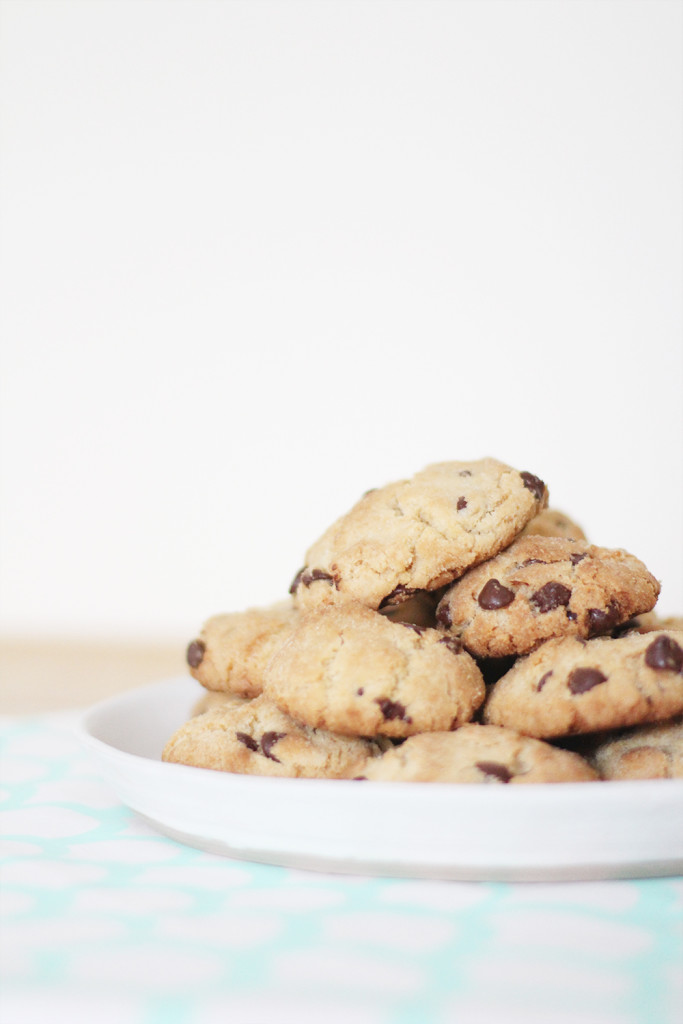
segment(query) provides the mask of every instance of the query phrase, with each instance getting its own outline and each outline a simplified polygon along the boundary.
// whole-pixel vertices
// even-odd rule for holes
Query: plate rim
[[[340,785],[355,786],[356,780],[344,779],[305,778],[251,775],[161,761],[143,754],[127,751],[94,735],[90,728],[93,718],[126,703],[136,704],[138,700],[156,690],[160,692],[171,684],[187,686],[189,698],[193,680],[176,676],[143,685],[103,699],[80,712],[75,729],[82,742],[94,749],[115,751],[125,757],[160,766],[164,770],[197,773],[211,773],[212,777],[252,782],[256,785],[279,783],[301,786]],[[539,793],[554,792],[586,792],[587,782],[533,783],[506,787],[437,782],[423,783],[407,781],[364,780],[364,789],[379,787],[395,789],[429,785],[429,791],[456,792],[459,796],[469,792],[478,799],[489,799],[482,794],[505,794],[507,800],[529,792]],[[607,789],[632,787],[642,790],[648,787],[668,787],[680,790],[683,796],[683,779],[651,779],[605,780],[599,779],[590,783],[589,792],[594,793]]]
[[[137,712],[142,704],[166,697],[171,690],[179,702],[185,691],[191,709],[195,679],[173,676],[103,699],[81,713],[76,727],[82,742],[97,758],[106,778],[123,803],[167,837],[220,855],[264,863],[346,873],[462,880],[532,881],[667,876],[683,874],[683,779],[599,781],[589,783],[529,784],[510,787],[457,784],[317,779],[247,775],[165,762],[141,753],[129,752],[95,734],[109,716]],[[248,834],[246,842],[230,841],[230,823],[217,822],[207,831],[191,814],[182,828],[170,816],[170,803],[199,797],[200,803],[220,795],[240,819],[241,805],[289,804],[306,804],[318,811],[328,803],[333,784],[339,809],[363,820],[379,809],[381,824],[395,827],[401,808],[430,825],[430,814],[456,814],[491,831],[500,843],[503,833],[493,816],[505,817],[517,831],[539,815],[562,825],[562,814],[577,815],[577,822],[599,821],[607,803],[616,815],[616,829],[629,829],[629,816],[635,811],[648,821],[662,809],[662,822],[674,837],[674,847],[666,854],[656,850],[653,857],[630,857],[627,850],[607,864],[604,856],[573,861],[570,852],[565,863],[519,862],[514,856],[466,864],[456,853],[445,857],[442,850],[428,856],[429,863],[392,853],[388,858],[380,853],[362,852],[356,857],[336,856],[306,835],[302,849],[292,848],[291,834],[278,841],[263,833],[260,843]],[[671,811],[680,805],[681,836],[672,831]],[[154,790],[161,790],[162,798],[155,808]],[[174,798],[170,801],[164,791],[173,788]],[[173,787],[165,786],[169,779],[175,779]],[[515,841],[523,846],[521,832]],[[638,839],[647,845],[648,836]]]

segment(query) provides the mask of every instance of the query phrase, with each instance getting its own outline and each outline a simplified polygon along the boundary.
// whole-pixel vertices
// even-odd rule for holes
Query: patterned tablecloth
[[[457,883],[320,874],[222,859],[178,844],[156,833],[113,797],[74,735],[72,714],[5,718],[0,788],[2,827],[0,1019],[6,1024],[37,1022],[120,1024],[442,1024],[679,1024],[683,1019],[683,879],[551,884]]]

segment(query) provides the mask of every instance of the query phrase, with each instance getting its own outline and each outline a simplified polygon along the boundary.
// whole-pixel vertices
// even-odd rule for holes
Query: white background
[[[149,0],[5,0],[0,7],[2,438],[1,553],[2,625],[4,632],[177,638],[180,646],[215,612],[271,602],[285,593],[308,545],[368,487],[411,474],[431,461],[493,455],[547,480],[553,505],[575,516],[595,543],[632,550],[663,582],[660,611],[683,614],[682,301],[683,6],[667,0],[418,2]]]

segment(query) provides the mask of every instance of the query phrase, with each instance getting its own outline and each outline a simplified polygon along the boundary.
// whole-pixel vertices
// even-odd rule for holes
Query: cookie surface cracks
[[[606,632],[653,607],[659,594],[659,583],[638,559],[624,551],[601,548],[578,541],[532,535],[519,538],[497,556],[469,571],[445,593],[437,609],[437,621],[442,629],[457,636],[475,656],[489,658],[530,653],[539,643],[554,637],[571,636],[587,638]]]
[[[298,613],[289,600],[264,608],[254,608],[241,612],[218,614],[207,620],[198,637],[188,645],[187,660],[192,676],[209,690],[233,693],[243,697],[256,697],[262,692],[264,672],[275,650],[298,620]]]
[[[343,607],[327,606],[302,616],[301,622],[273,658],[265,682],[265,693],[286,712],[304,723],[347,735],[404,737],[420,731],[449,730],[469,720],[484,699],[484,682],[476,663],[456,642],[432,629],[396,622],[359,604],[348,604]]]
[[[598,637],[584,642],[573,637],[549,640],[528,656],[521,658],[490,690],[483,711],[483,722],[509,727],[534,737],[547,738],[608,730],[665,720],[683,712],[683,650],[681,633],[663,631],[643,634],[631,633],[618,638]]]
[[[283,777],[324,778],[352,778],[364,771],[368,759],[380,755],[380,746],[371,740],[333,734],[324,730],[312,729],[294,720],[262,695],[252,700],[215,707],[191,719],[170,738],[163,751],[162,760],[196,767],[247,774]]]
[[[307,552],[305,567],[296,577],[291,590],[301,608],[355,601],[377,610],[384,602],[396,603],[417,590],[435,590],[451,582],[474,565],[494,555],[508,545],[547,503],[546,486],[532,474],[518,471],[492,458],[469,462],[450,462],[431,465],[411,478],[370,491],[345,515],[336,521]]]
[[[403,744],[387,751],[379,758],[367,764],[364,778],[376,781],[430,782],[499,784],[578,782],[595,780],[598,774],[577,754],[555,748],[549,744],[520,734],[512,730],[489,725],[467,724],[454,732],[425,734],[408,738]]]

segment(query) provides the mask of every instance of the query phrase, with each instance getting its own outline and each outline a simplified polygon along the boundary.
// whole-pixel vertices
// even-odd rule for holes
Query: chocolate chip
[[[462,652],[463,646],[460,640],[455,637],[447,636],[440,639],[438,643],[445,645],[453,654],[458,654]]]
[[[556,581],[550,581],[530,596],[530,603],[536,607],[540,614],[545,614],[559,607],[563,607],[568,605],[571,598],[572,592],[568,587]]]
[[[278,741],[286,736],[286,733],[280,733],[273,731],[269,731],[264,733],[261,740],[261,748],[264,755],[268,758],[281,764],[280,760],[271,753],[273,747]]]
[[[590,608],[586,614],[586,621],[591,634],[594,634],[608,631],[618,624],[621,614],[618,604],[613,598],[606,609]]]
[[[645,655],[645,661],[648,666],[656,670],[666,670],[679,673],[683,671],[683,650],[679,644],[671,638],[665,635],[661,635],[648,646]]]
[[[402,720],[408,723],[412,722],[411,718],[406,716],[406,709],[404,705],[399,702],[394,702],[387,698],[379,698],[375,701],[379,706],[385,720]]]
[[[541,692],[541,691],[546,684],[548,680],[553,674],[552,669],[543,675],[538,682],[536,689],[537,692]]]
[[[313,582],[322,581],[334,584],[338,589],[338,581],[335,576],[321,569],[314,569],[304,573],[301,578],[301,583],[308,588]]]
[[[577,615],[576,613],[572,611],[567,607],[565,610],[567,619],[571,621],[576,621],[577,619]]]
[[[367,777],[363,776],[355,776],[357,777],[353,777],[352,781],[367,781]]]
[[[364,689],[363,687],[359,687],[356,692],[358,696],[363,696],[364,694]]]
[[[387,607],[398,605],[406,601],[418,592],[417,589],[404,586],[406,585],[399,584],[392,592],[383,599],[380,605],[380,609]]]
[[[236,732],[236,736],[237,740],[246,746],[250,751],[257,752],[259,749],[259,743],[251,736],[242,732]]]
[[[570,555],[570,560],[571,564],[575,566],[585,558],[587,557],[586,552],[575,552]]]
[[[626,633],[639,627],[639,621],[637,617],[634,617],[615,627],[610,634],[612,638],[619,638]]]
[[[192,668],[197,668],[201,663],[204,657],[206,649],[205,643],[202,640],[198,639],[192,641],[188,646],[186,653],[186,658],[188,665]]]
[[[469,477],[472,475],[471,471],[467,470],[463,470],[458,472],[461,477]]]
[[[304,575],[306,571],[306,567],[304,566],[298,571],[293,580],[290,586],[289,591],[291,595],[295,594],[295,593],[302,581]]]
[[[513,774],[506,766],[496,762],[483,761],[474,763],[476,767],[484,774],[495,778],[502,783],[509,783],[513,776]]]
[[[445,601],[439,605],[436,615],[436,622],[441,626],[447,629],[451,628],[452,624],[452,619],[448,602]]]
[[[534,494],[538,501],[542,501],[545,491],[545,484],[540,478],[528,472],[525,471],[520,474],[525,487],[531,491]]]
[[[593,668],[577,668],[571,672],[568,678],[568,686],[571,693],[576,695],[584,693],[607,680],[606,676],[598,670]]]
[[[310,570],[306,567],[303,567],[294,578],[289,589],[289,594],[294,594],[300,585],[308,587],[314,582],[319,581],[323,581],[334,584],[335,588],[339,589],[339,581],[338,577],[322,569],[314,569]]]
[[[514,592],[505,587],[496,579],[490,579],[482,589],[478,597],[478,602],[481,608],[485,610],[495,610],[503,608],[509,605],[514,600],[515,596]]]
[[[412,630],[419,635],[422,635],[425,631],[426,627],[422,627],[410,622],[403,621],[399,621],[397,624],[405,627]]]
[[[457,499],[457,510],[461,510],[467,507],[467,502],[466,497],[462,496]]]

